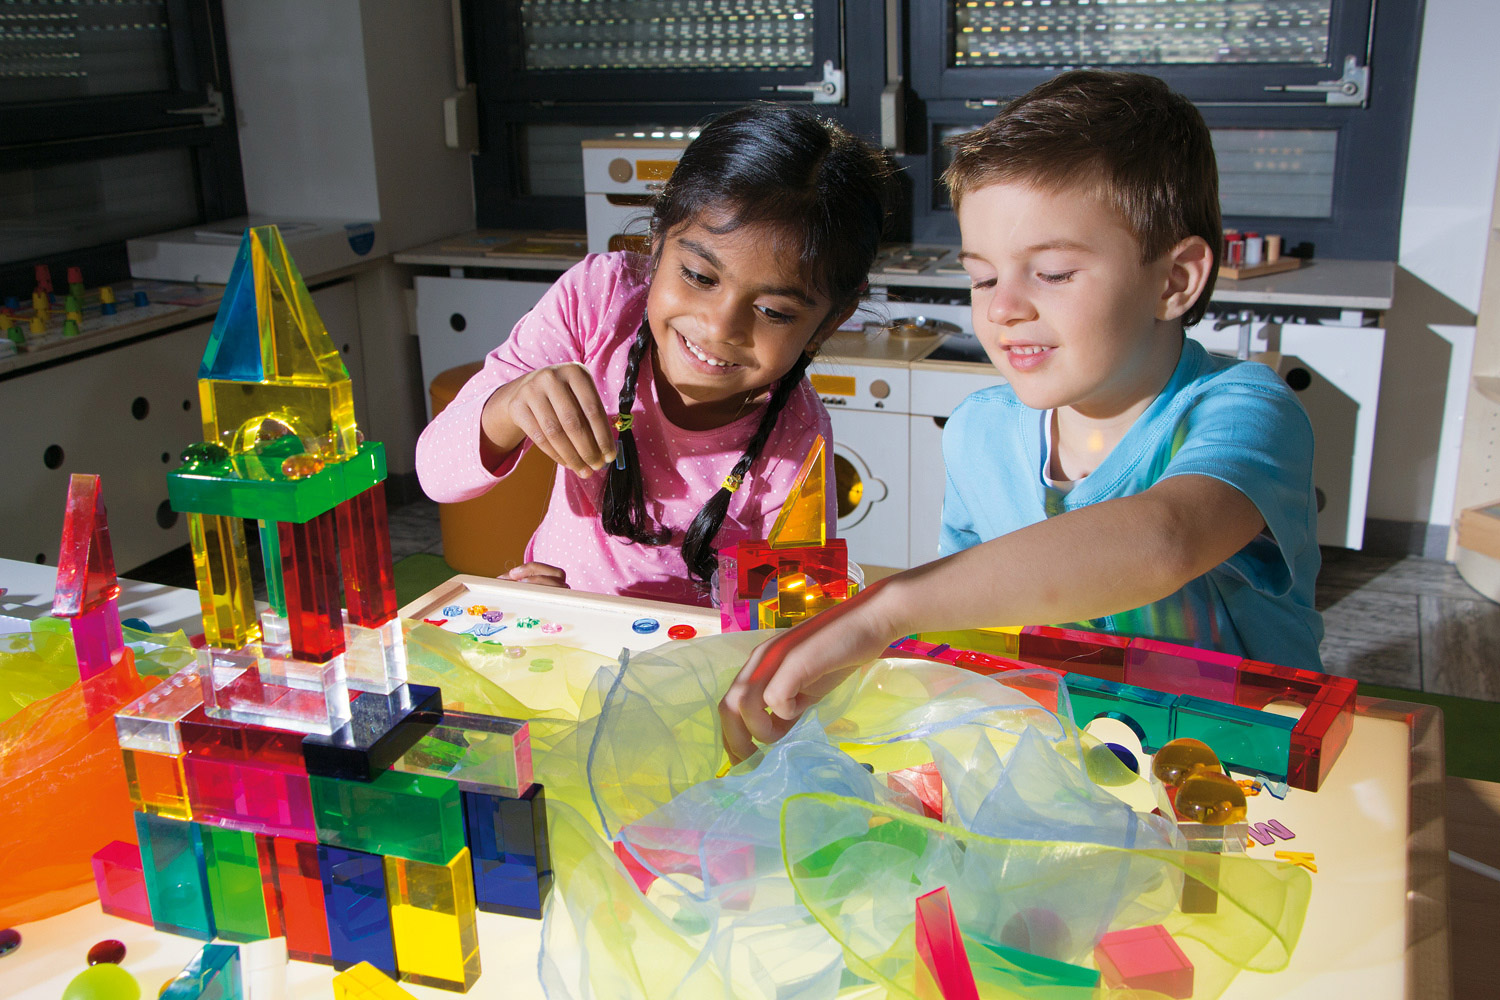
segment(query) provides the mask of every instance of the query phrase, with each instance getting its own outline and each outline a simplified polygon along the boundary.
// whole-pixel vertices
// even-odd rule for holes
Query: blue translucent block
[[[265,377],[254,273],[251,263],[251,237],[247,230],[234,263],[199,370],[199,379],[214,379],[259,382]]]
[[[1224,764],[1237,770],[1261,775],[1279,781],[1287,778],[1292,732],[1300,719],[1185,695],[1177,698],[1174,719],[1174,737],[1191,737],[1206,743]]]
[[[331,956],[335,967],[342,970],[366,961],[395,979],[397,971],[383,860],[381,856],[319,844],[318,848],[319,868],[324,890]]]
[[[216,935],[207,883],[202,837],[198,824],[145,813],[136,812],[135,820],[153,926],[158,930],[209,941]]]
[[[160,995],[159,1000],[246,1000],[241,981],[239,949],[232,945],[210,944],[205,946],[171,982]]]
[[[1074,721],[1081,729],[1094,719],[1103,716],[1118,719],[1126,723],[1140,739],[1143,748],[1152,753],[1173,738],[1172,714],[1176,696],[1130,685],[1116,683],[1079,674],[1068,674],[1066,683]]]
[[[535,783],[519,798],[466,791],[462,793],[467,838],[472,858],[477,908],[484,911],[540,919],[542,905],[553,882],[547,831],[543,787]]]

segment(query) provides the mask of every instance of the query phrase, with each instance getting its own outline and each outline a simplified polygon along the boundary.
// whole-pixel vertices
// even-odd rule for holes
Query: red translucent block
[[[1355,680],[1315,672],[1246,660],[1241,664],[1234,699],[1236,705],[1259,709],[1274,701],[1291,701],[1304,706],[1303,714],[1292,731],[1287,780],[1290,786],[1309,791],[1318,790],[1346,743],[1352,730],[1357,688]]]
[[[1140,638],[1132,638],[1126,651],[1126,674],[1124,683],[1176,695],[1192,695],[1218,701],[1230,702],[1234,700],[1239,665],[1244,661],[1240,656]]]
[[[340,553],[342,557],[344,595],[350,623],[366,627],[377,627],[394,618],[397,608],[386,501],[383,483],[377,484],[338,505],[336,513]]]
[[[92,855],[92,864],[101,907],[104,913],[150,926],[152,922],[148,896],[139,847],[132,842],[112,841]]]
[[[317,843],[275,836],[257,836],[262,881],[271,936],[285,936],[288,954],[292,959],[333,965],[323,886],[319,872]]]
[[[743,600],[757,601],[765,595],[767,584],[776,579],[783,565],[792,562],[800,563],[800,571],[821,587],[825,595],[840,600],[848,597],[848,564],[847,545],[844,539],[830,539],[820,547],[773,548],[766,540],[744,541],[737,546],[736,560],[738,576],[736,596]]]
[[[1161,924],[1112,932],[1104,935],[1095,947],[1094,956],[1104,984],[1109,988],[1151,991],[1175,998],[1192,997],[1194,972],[1192,964],[1166,929]]]
[[[748,881],[755,871],[755,846],[745,842],[718,836],[705,837],[702,831],[632,825],[625,831],[631,842],[615,841],[614,850],[642,893],[661,875],[687,875],[704,883],[705,887],[718,887]],[[745,891],[736,891],[725,898],[726,905],[749,903],[750,888],[747,884]]]
[[[915,992],[919,1000],[978,1000],[978,990],[946,887],[916,897],[915,941],[917,961],[915,967]]]
[[[200,706],[181,719],[178,726],[183,752],[199,757],[208,757],[226,761],[241,761],[285,768],[294,771],[305,771],[302,746],[303,733],[211,717]]]
[[[943,817],[943,782],[937,765],[933,761],[918,766],[886,773],[887,785],[894,791],[904,791],[913,795],[920,803],[924,814],[929,818],[941,821]]]
[[[239,761],[189,754],[184,758],[184,771],[193,817],[199,822],[263,834],[310,841],[317,839],[309,779],[305,771],[247,761]]]
[[[98,475],[73,474],[70,479],[59,556],[59,564],[54,593],[53,616],[72,617],[98,608],[105,602],[118,596],[119,590]]]
[[[1126,650],[1131,641],[1127,637],[1059,627],[1034,625],[1024,627],[1020,633],[1018,658],[1026,662],[1059,670],[1078,673],[1117,683],[1125,683]]]
[[[304,523],[281,522],[278,526],[282,563],[282,575],[292,651],[298,659],[322,664],[345,650],[345,639],[340,598],[339,558],[334,512],[328,511]]]

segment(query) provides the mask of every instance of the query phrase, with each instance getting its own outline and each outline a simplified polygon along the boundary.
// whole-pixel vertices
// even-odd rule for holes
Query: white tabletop
[[[119,608],[121,619],[135,618],[147,622],[155,633],[168,633],[180,629],[192,635],[202,631],[201,610],[196,591],[121,578]],[[57,571],[55,567],[16,560],[0,558],[0,585],[6,592],[0,595],[0,616],[30,621],[50,615]]]

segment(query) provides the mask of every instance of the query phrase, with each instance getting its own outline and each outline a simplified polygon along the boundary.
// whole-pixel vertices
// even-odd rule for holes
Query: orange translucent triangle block
[[[947,890],[943,887],[916,898],[915,944],[917,955],[915,971],[915,992],[919,1000],[978,1000],[977,987]]]
[[[827,540],[826,508],[825,441],[819,434],[801,468],[768,536],[768,541],[773,548],[781,548],[823,545]]]
[[[118,596],[119,591],[98,475],[74,474],[70,480],[59,557],[59,563],[52,614],[58,617],[74,617],[96,609]]]

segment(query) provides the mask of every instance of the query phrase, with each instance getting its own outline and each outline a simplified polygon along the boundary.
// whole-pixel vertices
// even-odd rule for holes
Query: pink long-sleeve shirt
[[[761,404],[726,426],[700,431],[677,427],[661,412],[649,349],[639,368],[632,426],[643,473],[647,511],[654,523],[670,527],[672,540],[660,547],[632,543],[604,531],[600,517],[605,475],[583,479],[558,466],[545,518],[527,545],[525,559],[560,566],[574,589],[701,605],[710,604],[708,590],[689,575],[680,550],[686,528],[743,454],[765,407]],[[649,259],[633,253],[592,254],[562,276],[419,437],[415,463],[423,491],[437,503],[459,502],[483,494],[511,472],[529,440],[491,471],[480,458],[482,408],[495,389],[530,370],[577,361],[591,374],[608,414],[616,411],[629,348],[644,317],[649,283]],[[767,535],[817,434],[826,438],[827,523],[831,537],[837,513],[832,464],[832,435],[828,413],[805,378],[786,403],[761,455],[735,493],[714,544],[719,547]]]

